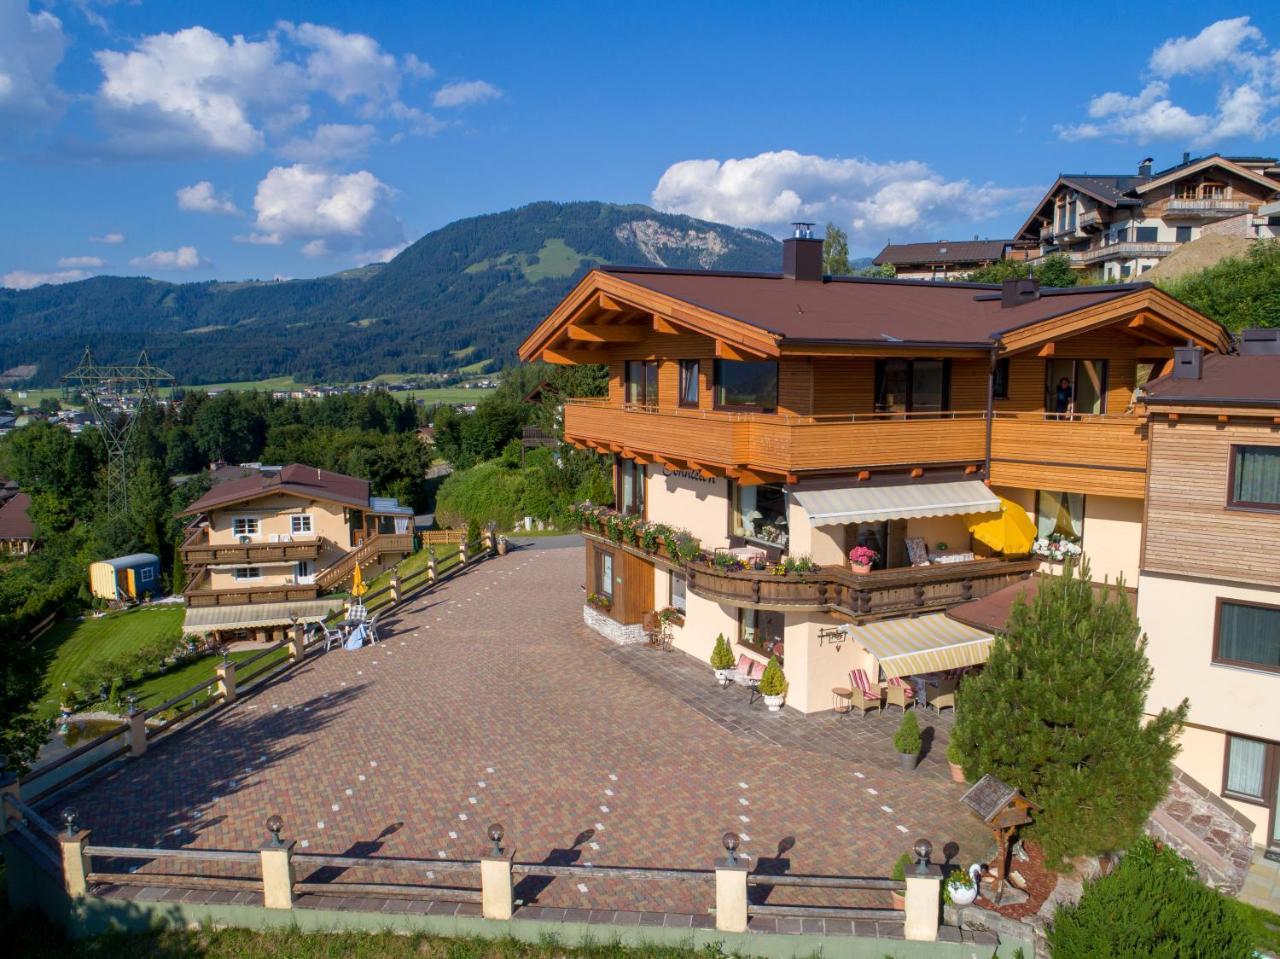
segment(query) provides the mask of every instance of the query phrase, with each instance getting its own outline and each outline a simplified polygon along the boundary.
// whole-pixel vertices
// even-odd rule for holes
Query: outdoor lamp
[[[913,846],[913,851],[916,857],[916,873],[923,874],[927,873],[930,862],[930,858],[932,851],[932,844],[927,838],[921,838],[916,841]]]
[[[66,827],[66,835],[70,837],[75,835],[79,811],[75,806],[69,805],[63,809],[61,815]]]
[[[724,848],[727,854],[727,859],[729,863],[733,864],[737,862],[736,850],[739,848],[740,838],[736,832],[729,831],[723,834],[721,841]]]
[[[137,711],[136,702],[137,704],[137,698],[136,694],[131,694],[127,697],[128,709],[128,715],[133,716]]]
[[[498,856],[502,854],[502,850],[501,843],[505,833],[503,825],[496,822],[491,824],[487,828],[487,835],[493,845],[492,854]]]
[[[278,848],[283,847],[284,844],[280,836],[283,826],[283,821],[280,815],[273,813],[266,821],[266,827],[271,834],[271,839],[270,844],[274,847]]]

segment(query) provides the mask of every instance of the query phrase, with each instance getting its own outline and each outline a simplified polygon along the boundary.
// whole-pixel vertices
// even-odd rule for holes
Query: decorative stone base
[[[1175,775],[1165,799],[1157,806],[1146,823],[1146,833],[1163,842],[1194,863],[1201,878],[1207,885],[1231,896],[1239,895],[1253,857],[1252,823],[1213,792],[1180,769],[1175,769]]]
[[[627,645],[645,642],[646,638],[641,624],[625,625],[619,623],[598,609],[588,604],[583,606],[583,620],[587,626],[613,643],[620,645]]]

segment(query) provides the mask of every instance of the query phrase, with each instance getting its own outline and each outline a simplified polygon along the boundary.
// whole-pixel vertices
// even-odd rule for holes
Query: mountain
[[[655,211],[643,205],[539,202],[513,210],[456,221],[419,239],[390,261],[315,279],[172,284],[141,277],[103,277],[21,291],[0,289],[0,372],[27,364],[36,366],[28,385],[52,385],[77,363],[87,343],[103,363],[131,362],[143,347],[184,385],[291,375],[302,381],[356,382],[385,372],[433,372],[481,357],[512,360],[516,345],[590,267],[602,263],[738,270],[778,270],[781,260],[780,244],[767,234]]]

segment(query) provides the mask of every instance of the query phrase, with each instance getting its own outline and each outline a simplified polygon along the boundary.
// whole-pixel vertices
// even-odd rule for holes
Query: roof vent
[[[1152,174],[1152,170],[1153,158],[1149,157],[1142,160],[1138,167],[1138,175],[1144,177],[1150,177]]]
[[[1182,161],[1183,165],[1189,163],[1191,159],[1191,153],[1188,151],[1184,151]]]
[[[1267,328],[1263,329],[1250,329],[1242,331],[1239,336],[1238,349],[1240,355],[1280,355],[1280,328]]]
[[[785,277],[799,281],[821,281],[823,277],[823,241],[812,236],[813,223],[798,222],[793,224],[794,235],[783,241],[783,273]]]
[[[1172,373],[1173,379],[1194,380],[1201,380],[1203,356],[1203,348],[1198,346],[1185,346],[1174,348],[1174,368]]]
[[[1002,284],[1001,297],[1001,308],[1012,308],[1028,302],[1032,302],[1040,298],[1040,285],[1038,280],[1032,277],[1021,277],[1004,280]]]

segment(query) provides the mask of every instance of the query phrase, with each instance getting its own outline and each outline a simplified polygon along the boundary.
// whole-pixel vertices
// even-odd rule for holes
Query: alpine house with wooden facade
[[[563,364],[607,364],[610,374],[607,398],[569,401],[564,410],[565,441],[612,458],[617,512],[587,522],[584,619],[617,641],[633,640],[659,610],[673,646],[704,659],[722,633],[746,669],[774,654],[782,661],[789,685],[787,704],[806,712],[825,710],[861,675],[887,689],[906,675],[935,674],[984,661],[993,636],[946,615],[949,607],[990,594],[1079,549],[1089,553],[1094,577],[1137,581],[1147,469],[1147,429],[1137,387],[1172,364],[1175,347],[1191,341],[1211,353],[1230,347],[1219,325],[1147,284],[1048,291],[1025,279],[999,286],[823,276],[821,243],[802,224],[784,244],[784,269],[776,275],[610,267],[591,271],[521,345],[521,358]]]

